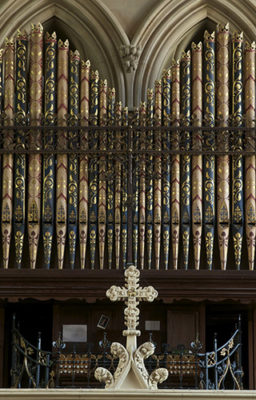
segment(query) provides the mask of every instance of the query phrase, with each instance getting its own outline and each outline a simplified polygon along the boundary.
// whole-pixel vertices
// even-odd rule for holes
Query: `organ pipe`
[[[0,180],[2,187],[1,227],[3,268],[24,268],[25,260],[29,255],[29,268],[88,269],[118,269],[126,267],[127,261],[131,261],[142,269],[168,270],[189,269],[255,269],[256,204],[255,183],[256,178],[255,143],[255,42],[244,44],[243,33],[234,33],[230,41],[229,25],[218,26],[216,32],[205,32],[202,43],[194,44],[165,70],[153,89],[149,89],[139,108],[130,111],[120,103],[115,88],[108,88],[107,82],[89,62],[81,59],[78,51],[69,49],[69,41],[58,40],[56,33],[43,35],[42,24],[32,25],[31,35],[19,31],[14,39],[6,41],[5,49],[0,51],[0,106],[2,114],[1,137],[1,168]]]

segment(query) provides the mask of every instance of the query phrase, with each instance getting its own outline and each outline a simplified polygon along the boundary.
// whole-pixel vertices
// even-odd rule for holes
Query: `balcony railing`
[[[41,346],[41,335],[39,334],[37,347],[30,344],[20,333],[13,325],[11,388],[101,388],[101,384],[95,379],[94,374],[97,367],[105,367],[113,374],[118,364],[118,359],[110,353],[110,344],[105,333],[103,340],[98,344],[84,343],[84,353],[77,352],[74,342],[72,352],[65,351],[66,346],[60,335],[57,341],[53,343],[53,351],[42,351]],[[228,389],[237,390],[243,389],[243,372],[241,354],[241,322],[239,318],[239,323],[230,339],[223,345],[219,347],[215,335],[213,350],[205,353],[201,352],[202,344],[197,340],[192,343],[190,350],[181,345],[174,349],[169,349],[168,345],[163,345],[161,350],[144,361],[149,374],[155,369],[160,367],[167,368],[169,375],[168,379],[160,385],[159,389],[195,389],[218,390]]]

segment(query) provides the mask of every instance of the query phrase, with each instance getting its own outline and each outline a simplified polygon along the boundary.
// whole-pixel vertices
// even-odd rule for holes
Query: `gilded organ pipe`
[[[171,226],[172,248],[172,254],[173,268],[178,269],[179,240],[180,226],[180,154],[176,154],[172,156],[171,165]],[[172,88],[171,92],[172,98],[171,104],[172,122],[172,126],[178,127],[180,123],[180,61],[175,61],[172,66]],[[173,131],[172,144],[172,150],[178,150],[179,146],[179,141],[180,137],[178,132]]]
[[[139,167],[139,159],[138,155],[134,157],[135,164],[134,167],[133,191],[133,225],[132,230],[133,252],[133,261],[136,267],[138,263],[138,257],[139,237],[139,229],[138,225],[139,221],[139,188],[140,180],[139,176],[140,172]],[[134,137],[134,149],[137,151],[139,148],[139,131],[136,129]],[[137,129],[140,123],[139,118],[139,110],[137,107],[134,112],[134,124]]]
[[[77,240],[78,202],[78,175],[79,167],[78,163],[79,161],[76,153],[79,143],[78,130],[73,130],[68,132],[69,148],[72,152],[68,158],[68,207],[67,211],[68,215],[68,236],[69,258],[70,268],[75,269],[76,247]],[[73,127],[77,126],[78,122],[79,104],[79,89],[80,67],[80,55],[77,50],[74,52],[70,51],[69,60],[69,92],[68,96],[69,102],[69,108],[70,126]]]
[[[21,269],[24,244],[26,206],[25,202],[26,196],[25,197],[26,189],[26,154],[15,154],[14,159],[14,193],[13,204],[14,214],[13,233],[15,244],[15,264],[18,269]],[[16,119],[17,123],[23,126],[26,125],[27,105],[27,65],[28,37],[26,33],[18,31],[16,39],[16,71],[15,94],[15,105]],[[24,132],[21,130],[17,132],[16,150],[22,150],[25,148],[25,143]]]
[[[81,269],[84,269],[86,264],[86,252],[87,248],[88,228],[88,223],[89,219],[88,214],[88,182],[89,178],[88,173],[88,155],[85,153],[80,155],[79,180],[79,230],[80,252],[80,263]],[[80,91],[80,105],[81,123],[81,127],[86,128],[89,124],[89,105],[90,97],[89,92],[90,66],[90,62],[88,59],[85,63],[82,59],[81,64]],[[81,150],[85,151],[88,150],[88,131],[85,129],[80,132],[80,144]]]
[[[28,221],[28,235],[30,259],[30,268],[35,270],[39,242],[41,215],[41,166],[42,162],[40,154],[29,154],[28,167],[28,211],[27,215]],[[31,45],[30,54],[30,110],[31,126],[40,126],[42,114],[42,97],[43,57],[43,28],[41,24],[36,25],[32,25],[30,47]],[[30,137],[30,150],[38,150],[41,146],[41,133],[35,129]]]
[[[115,223],[115,268],[119,270],[120,264],[120,256],[121,234],[121,163],[119,159],[115,160],[115,202],[114,200],[115,206],[115,211],[114,215]],[[117,101],[115,109],[116,126],[122,127],[122,103]],[[116,149],[120,151],[121,148],[120,143],[121,137],[121,133],[118,129],[116,132]]]
[[[245,156],[245,214],[246,234],[248,257],[249,269],[253,271],[255,262],[255,250],[256,218],[256,195],[255,191],[256,185],[256,172],[255,155],[251,155],[249,156]],[[245,54],[245,121],[248,128],[255,128],[255,53],[256,45],[254,41],[250,44],[246,43]],[[248,150],[252,150],[255,151],[255,137],[250,137],[255,135],[254,131],[249,131],[247,135],[246,145]]]
[[[170,204],[171,182],[170,174],[171,174],[170,156],[166,154],[163,158],[163,170],[162,175],[163,189],[162,204],[163,226],[162,238],[163,240],[163,266],[166,271],[169,267],[170,241],[170,232],[171,210]],[[164,72],[162,79],[162,122],[165,127],[170,126],[171,114],[171,69]],[[168,152],[171,148],[171,135],[170,131],[166,130],[163,134],[163,148]]]
[[[203,211],[202,206],[203,192],[202,183],[203,185],[202,176],[202,171],[203,167],[202,162],[202,154],[192,156],[192,228],[194,251],[194,257],[195,269],[199,271],[200,265],[202,230]],[[192,43],[192,117],[193,126],[201,128],[202,122],[202,46],[201,41],[199,44]],[[202,149],[202,138],[200,130],[196,131],[196,129],[193,134],[192,143],[193,149],[199,151]]]
[[[147,259],[148,269],[152,269],[153,251],[153,213],[154,195],[153,176],[154,170],[153,172],[154,165],[153,160],[153,156],[149,154],[149,161],[147,171],[147,178],[148,178],[146,190],[146,235]],[[147,124],[148,128],[153,127],[154,121],[154,116],[153,89],[147,89]],[[147,132],[148,144],[148,149],[152,151],[153,145],[153,131],[149,129]]]
[[[122,268],[123,266],[123,269],[127,262],[127,256],[128,247],[127,249],[128,233],[128,181],[127,164],[123,162],[122,167],[122,187],[121,200],[122,228],[121,232],[122,254]],[[129,121],[128,111],[128,107],[123,107],[123,114],[122,112],[123,120],[122,122],[124,127],[127,129]]]
[[[89,227],[89,233],[90,253],[91,269],[95,269],[96,253],[97,227],[98,213],[98,168],[97,159],[95,156],[91,156],[89,162]],[[91,104],[90,102],[91,110],[91,120],[92,126],[98,126],[99,108],[99,73],[97,70],[91,72]],[[96,150],[98,145],[98,135],[97,131],[92,131],[91,134],[92,136],[91,141],[93,150]]]
[[[162,210],[162,182],[161,175],[162,173],[161,156],[156,155],[154,162],[154,212],[154,239],[155,261],[155,268],[158,270],[160,267],[160,256],[161,234]],[[155,81],[155,104],[154,127],[161,127],[162,109],[162,85],[161,81]],[[155,145],[155,149],[159,151],[161,150],[161,135],[160,130],[155,130],[154,141]]]
[[[154,88],[147,91],[146,101],[140,103],[140,108],[130,111],[119,102],[114,89],[108,89],[106,80],[100,80],[98,71],[91,71],[90,62],[81,60],[78,51],[70,51],[68,41],[57,44],[57,35],[47,33],[43,42],[43,27],[33,24],[31,36],[19,31],[14,41],[7,41],[5,52],[0,51],[0,92],[2,119],[1,163],[2,201],[1,222],[3,259],[2,268],[7,269],[13,261],[17,269],[24,268],[25,255],[29,252],[30,268],[53,268],[56,259],[58,269],[114,269],[125,268],[127,261],[131,261],[143,269],[209,269],[255,269],[256,204],[255,183],[256,178],[255,143],[255,42],[244,46],[242,33],[235,33],[231,41],[228,25],[218,28],[216,34],[205,32],[203,44],[196,44],[168,69],[156,83]],[[247,249],[243,248],[243,237],[246,237]],[[24,251],[24,243],[28,243],[28,252]]]
[[[57,154],[56,178],[57,182],[56,193],[56,225],[57,245],[58,265],[58,269],[63,269],[65,245],[66,244],[67,224],[67,179],[68,159],[67,154]],[[68,111],[68,57],[69,43],[67,39],[65,42],[58,40],[58,49],[57,88],[57,112],[58,122],[61,127],[57,139],[58,147],[64,151],[67,150],[67,128],[66,115]]]
[[[55,158],[54,154],[49,154],[43,156],[43,171],[42,192],[43,196],[42,203],[42,229],[43,237],[44,259],[44,266],[47,270],[50,268],[52,249],[54,230],[55,206]],[[45,77],[44,100],[44,110],[45,122],[47,126],[54,126],[55,122],[56,108],[57,67],[57,36],[55,32],[50,35],[46,32],[45,43],[46,47],[45,54]],[[53,130],[46,133],[45,142],[47,150],[54,150],[54,145]]]
[[[243,184],[243,156],[240,154],[232,156],[232,231],[234,251],[235,265],[236,269],[240,271],[241,265],[244,220],[244,207]],[[232,48],[232,106],[232,117],[234,126],[240,127],[243,123],[243,90],[244,92],[243,83],[243,33],[236,33],[233,35]],[[236,140],[234,144],[234,151],[241,151],[242,147],[242,141],[241,132],[238,131]]]
[[[203,195],[204,230],[207,266],[207,270],[212,270],[213,266],[214,232],[215,234],[215,156],[210,154],[204,155],[203,166],[204,196]],[[210,128],[214,127],[215,123],[215,32],[210,34],[206,31],[204,35],[204,93],[203,112],[205,123]],[[210,149],[214,149],[215,141],[214,134],[211,132],[207,132],[206,144]]]
[[[114,247],[113,243],[114,239],[114,176],[113,159],[111,155],[108,157],[107,168],[107,172],[109,175],[107,185],[107,238],[108,268],[111,269],[113,262],[113,251]],[[108,132],[108,138],[107,145],[110,150],[113,150],[113,145],[114,133],[111,129],[111,126],[114,126],[115,122],[115,105],[116,97],[115,88],[111,88],[113,89],[109,89],[108,96],[108,125],[110,126],[110,130]]]
[[[99,262],[100,270],[104,268],[105,241],[106,233],[106,175],[105,177],[106,169],[106,160],[105,156],[101,156],[99,162],[99,206],[98,204],[99,212],[98,222],[99,242]],[[100,81],[100,125],[105,127],[107,119],[106,117],[107,111],[107,80]],[[105,151],[107,143],[107,135],[106,131],[102,131],[100,138],[100,149]]]
[[[3,155],[3,167],[2,190],[2,216],[1,225],[3,249],[3,265],[4,269],[7,269],[9,264],[10,246],[12,229],[13,209],[13,154],[9,153]],[[14,76],[15,66],[14,39],[9,40],[7,39],[5,44],[4,67],[4,110],[6,117],[5,124],[10,126],[13,125],[15,93],[15,80]],[[10,130],[5,133],[4,138],[4,142],[3,144],[5,149],[11,148],[13,144],[13,132]]]
[[[220,259],[221,270],[226,270],[227,264],[228,246],[229,242],[230,214],[230,170],[229,155],[219,155],[217,158],[217,223]],[[219,126],[223,128],[228,126],[229,110],[229,51],[228,47],[229,41],[229,26],[228,24],[222,27],[218,25],[217,34],[217,66],[216,73],[217,89],[216,93],[217,99],[217,115]],[[224,131],[219,134],[218,141],[218,149],[228,149],[228,141],[227,132]]]
[[[146,165],[145,154],[142,154],[140,165],[140,186],[139,191],[140,189],[139,200],[139,236],[140,258],[140,268],[144,270],[145,264],[145,232],[146,228],[145,224],[146,220]],[[145,152],[146,132],[143,128],[146,128],[146,103],[142,102],[140,106],[140,126],[142,126],[141,136],[141,145],[140,147],[143,152]]]
[[[190,228],[191,222],[191,157],[185,154],[181,158],[181,189],[180,187],[181,193],[180,199],[181,205],[181,229],[183,252],[183,260],[184,269],[188,270],[189,261]],[[181,112],[185,129],[183,133],[182,141],[184,141],[184,150],[189,151],[191,144],[191,136],[187,127],[189,127],[191,119],[191,52],[189,51],[183,53],[181,60]]]

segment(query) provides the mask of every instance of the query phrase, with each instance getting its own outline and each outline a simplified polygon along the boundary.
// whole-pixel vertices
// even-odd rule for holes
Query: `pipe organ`
[[[56,33],[44,34],[42,25],[33,25],[30,36],[20,31],[14,40],[6,40],[5,47],[0,53],[1,161],[1,208],[2,268],[120,269],[130,261],[142,269],[208,269],[250,269],[255,269],[256,207],[255,120],[255,43],[245,43],[242,32],[231,34],[228,25],[218,26],[215,33],[205,32],[202,42],[193,44],[170,67],[147,93],[146,99],[132,113],[119,102],[116,93],[91,65],[89,61],[81,60],[78,51],[69,50],[69,41],[57,40]]]

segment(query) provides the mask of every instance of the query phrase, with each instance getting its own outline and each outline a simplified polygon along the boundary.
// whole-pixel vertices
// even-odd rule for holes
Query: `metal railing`
[[[182,155],[225,155],[250,155],[255,154],[256,138],[256,127],[236,126],[231,123],[226,127],[217,126],[222,122],[213,127],[208,125],[206,120],[202,126],[195,126],[193,122],[186,124],[181,120],[179,126],[152,126],[150,122],[144,126],[139,125],[137,121],[132,117],[128,121],[116,120],[114,125],[98,125],[93,122],[95,118],[91,117],[90,122],[85,125],[82,120],[75,119],[69,116],[61,120],[56,118],[51,121],[43,119],[32,121],[29,116],[24,120],[15,119],[11,121],[4,116],[0,116],[0,154],[57,154],[70,153],[95,155],[111,155],[122,159],[128,159],[131,151],[133,156],[140,155],[152,156],[181,154]],[[111,142],[111,146],[107,145]]]
[[[48,387],[50,380],[50,375],[53,364],[51,357],[52,356],[51,352],[41,350],[41,333],[38,334],[37,346],[35,346],[30,343],[23,337],[15,326],[15,316],[13,316],[12,339],[12,365],[10,373],[11,375],[11,388],[33,388]]]
[[[94,374],[97,367],[103,367],[114,373],[119,360],[110,353],[110,342],[106,339],[106,332],[102,341],[94,348],[93,344],[85,344],[83,353],[77,352],[74,344],[72,352],[65,351],[66,347],[60,336],[53,344],[53,352],[43,351],[41,347],[41,339],[39,335],[37,348],[30,344],[14,326],[13,329],[11,384],[12,388],[60,388],[64,387],[73,388],[103,388],[102,384],[95,379]],[[218,347],[217,338],[215,334],[213,351],[204,353],[200,352],[202,347],[199,341],[192,342],[190,350],[181,345],[174,349],[169,349],[168,345],[162,345],[162,351],[151,356],[144,361],[149,374],[155,369],[161,367],[167,368],[169,374],[168,379],[159,386],[160,389],[203,389],[210,390],[231,389],[236,390],[243,389],[243,373],[241,351],[242,346],[241,337],[241,321],[239,317],[238,326],[229,340],[223,345]]]

